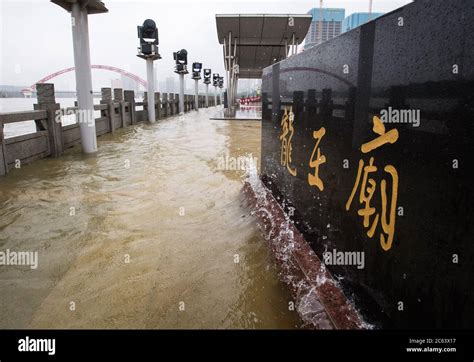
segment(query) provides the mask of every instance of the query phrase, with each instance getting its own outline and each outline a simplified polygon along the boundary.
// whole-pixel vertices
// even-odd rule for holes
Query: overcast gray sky
[[[153,18],[158,25],[160,42],[159,49],[163,59],[156,61],[158,81],[164,80],[166,76],[173,75],[173,51],[183,48],[188,49],[188,62],[199,61],[216,72],[223,74],[222,47],[218,44],[215,20],[215,14],[252,13],[306,13],[310,8],[319,7],[319,1],[293,0],[251,0],[229,1],[223,0],[203,1],[175,0],[136,1],[104,0],[108,13],[89,16],[89,26],[92,64],[105,64],[125,69],[145,79],[146,75],[144,61],[136,57],[138,42],[136,28],[147,18]],[[19,1],[15,0],[0,0],[0,85],[30,85],[45,76],[61,69],[73,66],[73,53],[70,14],[58,6],[46,0]],[[368,12],[369,0],[324,0],[324,7],[346,8],[346,16],[356,12]],[[373,12],[389,12],[412,1],[409,0],[373,0]],[[98,90],[102,87],[110,87],[110,80],[120,76],[110,72],[93,70],[93,89]],[[75,90],[74,73],[70,73],[53,79],[57,89],[66,90]]]

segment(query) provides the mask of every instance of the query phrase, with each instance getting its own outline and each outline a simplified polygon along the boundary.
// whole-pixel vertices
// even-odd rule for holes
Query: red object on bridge
[[[247,105],[253,103],[257,103],[261,102],[261,97],[259,96],[254,96],[256,97],[251,97],[241,98],[240,100],[240,104],[243,105]]]

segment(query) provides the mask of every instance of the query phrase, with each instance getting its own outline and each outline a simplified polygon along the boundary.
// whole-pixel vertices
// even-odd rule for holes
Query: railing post
[[[33,105],[35,110],[43,110],[47,111],[46,128],[48,130],[48,134],[50,149],[50,155],[53,157],[59,157],[63,152],[63,143],[61,117],[60,113],[56,111],[60,110],[60,105],[56,103],[55,98],[54,84],[48,83],[41,83],[36,85],[38,103]]]
[[[292,112],[294,113],[295,117],[295,122],[298,121],[296,124],[300,123],[302,119],[302,115],[304,107],[304,92],[302,91],[294,91],[293,94],[293,99]]]
[[[0,176],[4,175],[8,172],[8,168],[6,156],[6,152],[4,136],[4,126],[2,121],[0,121],[0,172]]]
[[[168,96],[168,106],[169,111],[168,116],[172,116],[174,113],[174,93],[169,93]]]
[[[305,108],[306,118],[308,121],[312,117],[316,118],[317,116],[317,110],[318,104],[316,98],[316,90],[314,89],[309,89],[307,92],[307,97],[306,104]]]
[[[168,95],[167,93],[163,93],[162,96],[163,114],[163,118],[165,118],[169,116],[169,108],[168,99]]]
[[[170,94],[171,98],[172,105],[173,111],[172,115],[179,113],[179,94]]]
[[[125,107],[123,97],[123,89],[121,88],[115,88],[114,91],[114,102],[119,102],[119,113],[120,115],[122,128],[125,128]]]
[[[109,121],[109,130],[112,134],[115,130],[115,124],[114,119],[115,115],[115,111],[112,99],[112,92],[111,88],[101,88],[101,99],[100,104],[107,104],[108,106],[107,112]]]
[[[174,115],[180,114],[179,113],[179,93],[174,93],[173,96],[173,103]]]
[[[129,102],[129,109],[130,121],[131,125],[137,124],[136,123],[135,96],[133,90],[125,90],[124,92],[124,96],[125,102]]]
[[[155,95],[155,114],[156,120],[162,119],[161,118],[161,105],[160,92],[155,92],[154,97]]]
[[[351,87],[350,86],[349,91],[348,99],[345,104],[345,119],[348,121],[353,121],[355,116],[355,103],[357,92],[357,88],[355,87]]]
[[[322,99],[320,103],[320,113],[321,117],[331,117],[333,112],[333,111],[332,90],[330,88],[326,88],[322,90]]]
[[[146,116],[146,120],[148,120],[148,104],[147,100],[148,98],[146,90],[144,93],[143,104],[143,111],[145,111]]]

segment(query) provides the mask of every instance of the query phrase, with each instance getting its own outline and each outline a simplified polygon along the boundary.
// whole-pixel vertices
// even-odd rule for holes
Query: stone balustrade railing
[[[4,175],[14,168],[45,157],[58,157],[68,148],[81,143],[79,123],[63,126],[60,121],[62,115],[78,114],[78,107],[61,108],[60,104],[56,103],[53,84],[37,84],[38,103],[34,105],[34,110],[17,112],[0,113],[0,176]],[[111,88],[102,88],[100,104],[94,105],[94,109],[100,112],[100,117],[95,118],[96,133],[98,137],[107,133],[113,133],[117,128],[122,128],[142,122],[148,121],[146,93],[143,102],[136,102],[134,91],[118,89],[114,89],[112,94]],[[156,92],[155,97],[155,109],[156,121],[178,114],[179,94]],[[36,127],[36,132],[4,139],[4,124],[28,121],[34,120]],[[184,111],[188,112],[195,109],[194,95],[184,95]],[[205,108],[205,96],[199,94],[198,103],[199,108]],[[215,106],[214,97],[209,95],[209,107]],[[217,104],[221,104],[219,97],[217,97]]]

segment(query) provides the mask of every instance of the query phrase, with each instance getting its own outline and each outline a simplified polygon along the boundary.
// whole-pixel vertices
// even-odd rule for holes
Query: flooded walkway
[[[0,251],[38,251],[38,269],[31,269],[26,266],[0,266],[0,328],[293,328],[299,325],[296,313],[288,310],[290,296],[278,279],[276,267],[256,226],[256,221],[242,205],[241,192],[243,171],[221,170],[223,158],[260,154],[260,122],[233,122],[208,119],[216,110],[200,110],[198,115],[194,112],[164,120],[154,125],[137,125],[100,137],[98,157],[84,157],[78,147],[69,150],[61,158],[40,160],[12,172],[0,180]]]

